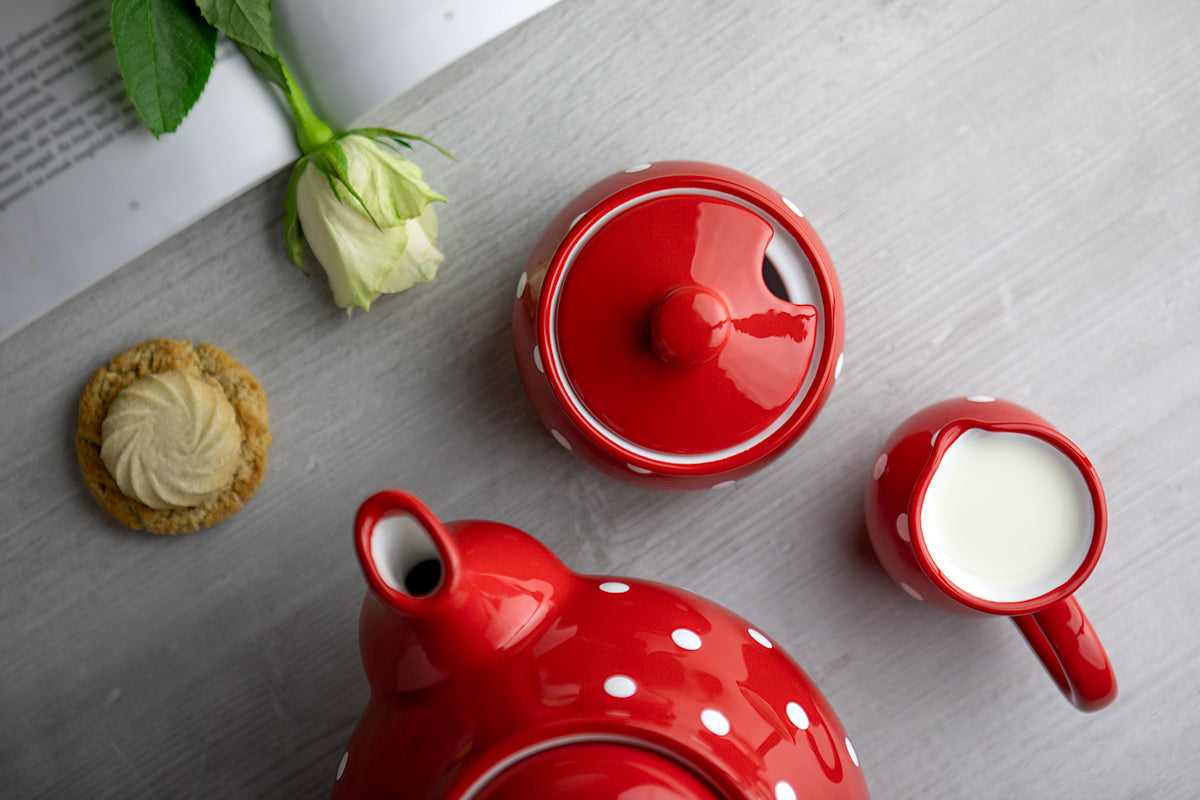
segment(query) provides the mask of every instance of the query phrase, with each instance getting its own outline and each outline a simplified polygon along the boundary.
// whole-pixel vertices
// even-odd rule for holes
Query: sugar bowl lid
[[[730,471],[773,454],[805,430],[826,397],[840,364],[842,321],[840,292],[831,262],[815,231],[791,203],[757,180],[727,168],[693,162],[663,162],[644,169],[636,180],[595,204],[575,221],[547,270],[538,328],[542,352],[550,355],[547,373],[561,404],[588,436],[635,468],[690,474]]]

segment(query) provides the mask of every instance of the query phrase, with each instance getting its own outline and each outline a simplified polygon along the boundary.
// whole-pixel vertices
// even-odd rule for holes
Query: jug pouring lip
[[[463,570],[459,551],[447,529],[428,507],[412,495],[397,489],[387,489],[370,496],[359,507],[354,525],[356,554],[369,589],[389,606],[408,616],[424,617],[442,612],[460,589]]]

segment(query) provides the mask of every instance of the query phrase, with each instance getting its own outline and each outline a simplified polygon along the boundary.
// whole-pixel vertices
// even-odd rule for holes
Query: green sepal
[[[361,135],[365,137],[374,139],[385,138],[407,149],[413,149],[411,142],[421,142],[435,149],[444,156],[452,160],[457,161],[453,154],[431,140],[421,136],[380,127],[355,129],[342,135]]]
[[[285,195],[284,214],[283,222],[286,247],[293,263],[303,272],[307,273],[303,268],[303,261],[305,238],[299,222],[297,195],[299,179],[307,165],[307,157],[301,157],[295,164],[290,175]]]
[[[314,166],[327,176],[331,190],[337,198],[341,196],[338,187],[338,183],[359,203],[365,215],[378,230],[383,228],[367,203],[354,187],[350,184],[348,170],[348,161],[344,152],[336,140],[327,144],[309,156]]]

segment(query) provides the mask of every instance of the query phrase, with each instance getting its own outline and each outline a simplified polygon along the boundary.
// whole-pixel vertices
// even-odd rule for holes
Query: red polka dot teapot
[[[851,799],[868,797],[855,751],[829,704],[804,672],[764,634],[727,610],[687,592],[643,580],[577,575],[528,534],[501,523],[479,521],[441,522],[417,499],[393,489],[369,497],[358,510],[355,531],[356,550],[368,584],[360,620],[360,650],[372,694],[338,767],[334,799],[489,800],[652,798],[658,800],[792,800],[799,798]]]

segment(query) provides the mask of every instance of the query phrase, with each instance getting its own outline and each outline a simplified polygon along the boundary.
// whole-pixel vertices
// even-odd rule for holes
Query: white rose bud
[[[420,168],[394,150],[393,143],[408,147],[401,134],[380,129],[366,129],[335,138],[300,160],[293,171],[285,205],[285,231],[292,260],[300,266],[306,241],[328,277],[336,305],[351,312],[355,306],[365,309],[381,294],[398,292],[433,278],[444,257],[436,248],[437,222],[432,202],[446,200],[424,182]]]

